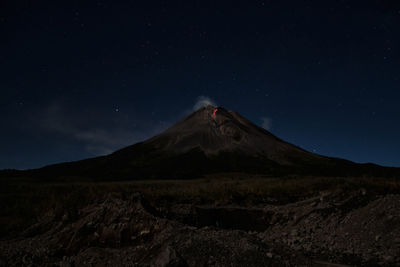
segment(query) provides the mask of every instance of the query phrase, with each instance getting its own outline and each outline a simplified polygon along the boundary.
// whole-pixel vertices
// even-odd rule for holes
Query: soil
[[[363,189],[345,193],[341,191],[329,192],[322,192],[317,196],[292,203],[278,204],[274,201],[251,206],[235,205],[203,205],[191,203],[170,203],[166,205],[157,205],[146,200],[139,193],[126,196],[110,194],[81,209],[60,214],[48,213],[35,224],[24,231],[16,238],[0,241],[0,266],[257,266],[347,266],[351,265],[364,266],[400,266],[400,195],[374,195]]]

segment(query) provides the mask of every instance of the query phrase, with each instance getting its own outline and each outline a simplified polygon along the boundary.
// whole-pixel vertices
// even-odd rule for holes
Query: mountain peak
[[[220,107],[209,105],[199,109],[177,123],[162,133],[145,142],[147,144],[151,144],[159,149],[177,154],[187,152],[194,149],[199,149],[207,155],[216,155],[222,152],[233,152],[252,156],[261,155],[271,159],[276,159],[290,150],[296,151],[296,153],[304,151],[281,140],[276,137],[269,132],[246,119],[236,112]],[[285,159],[281,158],[282,162]]]

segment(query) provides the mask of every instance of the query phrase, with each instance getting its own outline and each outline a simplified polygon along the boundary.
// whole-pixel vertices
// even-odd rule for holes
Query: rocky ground
[[[0,266],[257,266],[343,266],[352,265],[377,266],[400,266],[400,195],[376,196],[363,189],[345,193],[341,191],[321,193],[317,196],[292,203],[280,204],[272,199],[267,203],[249,207],[231,204],[222,206],[184,203],[177,203],[157,206],[149,203],[139,193],[126,196],[110,194],[82,209],[58,215],[51,212],[46,214],[38,223],[25,230],[17,238],[0,241]]]

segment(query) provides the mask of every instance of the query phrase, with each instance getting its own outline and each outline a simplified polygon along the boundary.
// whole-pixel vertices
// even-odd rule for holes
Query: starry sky
[[[0,169],[8,168],[27,169],[59,162],[76,160],[106,154],[123,147],[146,139],[164,130],[191,112],[202,103],[212,103],[238,112],[283,139],[315,153],[349,159],[356,162],[372,162],[388,166],[400,166],[400,1],[394,0],[351,1],[345,0],[235,1],[20,1],[5,0],[0,2],[0,123]]]

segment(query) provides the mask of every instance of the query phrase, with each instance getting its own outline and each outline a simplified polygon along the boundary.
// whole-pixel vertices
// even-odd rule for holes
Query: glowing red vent
[[[216,113],[218,110],[218,108],[215,108],[213,112],[213,117],[215,117]]]

